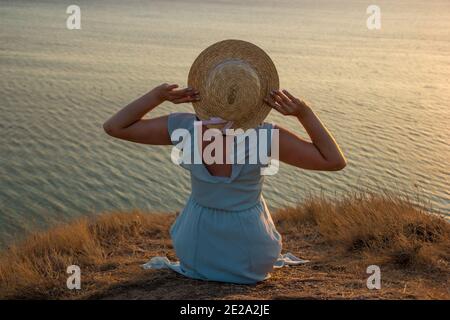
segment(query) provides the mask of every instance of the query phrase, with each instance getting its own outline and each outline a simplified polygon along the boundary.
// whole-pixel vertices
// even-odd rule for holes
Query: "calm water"
[[[385,188],[400,193],[419,194],[438,211],[448,215],[450,207],[449,202],[450,47],[450,1],[377,1],[382,13],[382,30],[370,32],[366,26],[366,1],[239,1],[80,1],[82,30],[66,30],[66,12],[69,1],[0,1],[0,156],[0,238],[3,242],[19,235],[32,226],[39,226],[94,212],[139,208],[157,211],[173,211],[181,208],[188,194],[189,182],[186,172],[170,163],[170,148],[139,145],[112,140],[102,132],[102,123],[107,117],[134,98],[165,81],[185,84],[190,65],[203,48],[224,38],[237,38],[250,41],[264,48],[272,57],[278,69],[282,85],[311,102],[314,108],[334,134],[348,158],[348,167],[340,173],[311,173],[283,165],[278,175],[267,179],[264,194],[272,208],[295,204],[311,193],[341,194],[350,190]],[[268,119],[305,134],[295,121],[272,113]],[[155,115],[182,110],[192,110],[191,106],[164,104],[156,110]]]

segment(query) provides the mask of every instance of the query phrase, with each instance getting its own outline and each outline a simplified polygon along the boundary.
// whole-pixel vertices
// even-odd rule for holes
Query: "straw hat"
[[[200,120],[207,120],[221,118],[233,129],[243,129],[254,128],[261,124],[270,112],[271,108],[263,99],[273,90],[279,89],[279,78],[274,64],[270,58],[262,49],[251,43],[239,40],[224,40],[212,45],[201,52],[191,67],[188,78],[188,86],[197,89],[200,93],[201,100],[193,103],[194,110]],[[223,127],[223,125],[211,125],[208,127]]]

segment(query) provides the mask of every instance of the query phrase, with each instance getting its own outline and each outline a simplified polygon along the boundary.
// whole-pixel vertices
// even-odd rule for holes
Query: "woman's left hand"
[[[199,92],[192,88],[186,88],[178,89],[179,86],[176,84],[169,84],[165,83],[160,85],[153,89],[153,90],[161,101],[169,101],[175,104],[185,103],[190,102],[199,101],[200,99]]]

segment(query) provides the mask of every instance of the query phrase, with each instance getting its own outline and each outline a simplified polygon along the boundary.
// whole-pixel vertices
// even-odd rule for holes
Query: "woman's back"
[[[267,165],[267,154],[270,153],[272,124],[266,123],[254,129],[254,136],[251,142],[249,137],[237,136],[228,136],[228,150],[225,136],[217,136],[218,140],[223,138],[223,143],[217,144],[218,148],[223,148],[224,154],[230,161],[227,163],[207,165],[205,161],[208,151],[205,139],[194,138],[202,135],[204,128],[195,125],[196,121],[196,115],[188,113],[175,113],[168,116],[168,130],[174,144],[179,144],[185,154],[180,157],[180,165],[190,171],[191,176],[192,192],[191,196],[200,204],[207,207],[233,211],[245,210],[260,203],[264,177],[261,173],[263,168]],[[211,172],[211,165],[219,173],[224,172],[223,168],[228,166],[229,175],[217,175]],[[173,134],[176,129],[186,130],[182,135]],[[256,148],[252,148],[251,144],[256,144]],[[194,132],[202,128],[201,132]],[[204,141],[202,145],[198,140]],[[195,158],[195,154],[201,155]],[[265,155],[260,156],[260,152]]]

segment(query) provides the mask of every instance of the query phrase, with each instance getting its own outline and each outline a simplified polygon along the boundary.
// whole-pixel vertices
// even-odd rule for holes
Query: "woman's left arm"
[[[119,111],[104,123],[103,127],[106,133],[116,138],[139,143],[158,145],[170,145],[171,143],[167,128],[167,116],[148,119],[142,119],[146,114],[165,101],[170,101],[176,104],[195,101],[199,100],[198,92],[192,88],[188,88],[176,90],[179,86],[175,84],[170,85],[165,83],[153,89],[139,98],[135,100]]]

